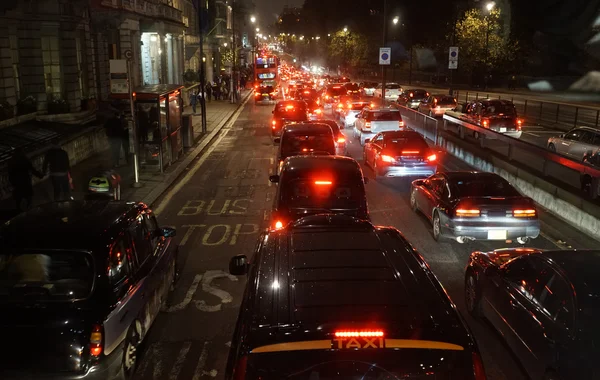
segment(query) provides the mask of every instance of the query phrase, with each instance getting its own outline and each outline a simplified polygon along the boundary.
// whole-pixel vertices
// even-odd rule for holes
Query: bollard
[[[578,117],[578,112],[579,108],[577,106],[575,109],[574,127],[578,126],[577,125]]]
[[[556,113],[555,123],[558,123],[559,118],[560,104],[557,104]]]
[[[539,118],[540,122],[542,120],[542,116],[543,102],[540,102],[539,113]]]
[[[597,110],[596,116],[596,120],[595,124],[596,128],[598,127],[600,115],[600,110]]]
[[[475,100],[478,100],[478,91],[476,94]]]
[[[528,102],[527,99],[525,99],[524,104],[524,112],[523,112],[525,116],[527,113],[527,106]]]

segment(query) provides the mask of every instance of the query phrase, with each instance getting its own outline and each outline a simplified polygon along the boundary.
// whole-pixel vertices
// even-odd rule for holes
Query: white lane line
[[[178,355],[175,363],[173,367],[170,372],[169,379],[170,380],[177,380],[178,377],[186,358],[191,346],[191,342],[184,342],[184,343]]]
[[[204,369],[208,355],[208,350],[207,345],[208,347],[209,342],[204,342],[203,348],[197,363],[192,380],[199,380],[201,376],[205,375],[204,374]]]
[[[533,132],[527,132],[523,131],[523,133],[533,136],[538,137],[540,137],[540,135],[532,133]]]
[[[160,214],[171,200],[193,177],[212,152],[221,144],[219,144],[228,134],[220,132],[220,136],[216,139],[206,152],[200,158],[184,177],[184,178],[171,188],[163,198],[160,204],[155,209],[155,214]],[[226,125],[222,127],[222,131],[231,127],[237,120],[239,116],[243,111],[247,103],[250,98],[247,98],[234,114],[230,121]]]
[[[540,236],[544,238],[558,248],[562,250],[566,249],[567,247],[558,243],[552,238],[545,233],[541,231],[540,232]]]
[[[183,301],[178,304],[171,307],[164,308],[163,310],[167,312],[173,312],[177,311],[182,310],[187,307],[190,303],[194,295],[197,290],[198,286],[201,281],[203,276],[198,274],[199,275],[195,275],[194,279]]]

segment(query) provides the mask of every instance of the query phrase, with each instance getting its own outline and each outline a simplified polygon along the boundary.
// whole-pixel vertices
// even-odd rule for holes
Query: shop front
[[[148,85],[136,88],[135,93],[135,107],[137,119],[140,158],[140,168],[145,171],[158,171],[163,172],[165,168],[178,159],[183,152],[182,135],[181,131],[183,103],[181,93],[184,86],[171,84],[160,84],[156,85]]]

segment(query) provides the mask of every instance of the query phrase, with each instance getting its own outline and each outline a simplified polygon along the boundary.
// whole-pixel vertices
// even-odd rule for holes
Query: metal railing
[[[529,123],[534,123],[566,131],[577,126],[586,126],[600,129],[600,107],[586,107],[569,103],[547,101],[535,99],[527,99],[522,96],[514,96],[510,94],[501,94],[495,93],[491,95],[485,92],[457,91],[456,98],[459,103],[481,99],[503,99],[510,100],[515,104],[519,116],[523,118]]]
[[[466,140],[473,138],[480,148],[486,148],[504,157],[510,162],[517,163],[521,166],[527,168],[541,178],[547,177],[552,178],[572,187],[584,190],[584,186],[589,185],[593,190],[590,195],[594,198],[598,196],[600,176],[600,169],[583,162],[569,158],[528,142],[507,136],[503,134],[459,119],[446,113],[441,120],[427,116],[406,107],[398,106],[404,120],[411,129],[415,130],[437,145],[441,145],[442,131],[451,131],[456,127],[459,137],[466,143],[470,143]]]

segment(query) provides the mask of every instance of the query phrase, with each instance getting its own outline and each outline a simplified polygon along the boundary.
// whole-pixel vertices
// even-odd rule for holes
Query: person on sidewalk
[[[13,188],[13,197],[18,211],[20,212],[28,210],[31,206],[33,195],[32,174],[39,178],[43,178],[43,174],[34,168],[32,163],[21,148],[17,148],[14,153],[8,165],[9,180]],[[23,207],[23,201],[25,201],[25,207]]]
[[[129,164],[130,143],[129,136],[129,129],[127,126],[127,122],[125,119],[124,114],[121,114],[121,127],[122,125],[121,137],[124,155],[125,157],[126,163]]]
[[[217,81],[214,84],[213,91],[215,99],[215,101],[221,100],[220,99],[220,95],[221,97],[220,90],[220,86]]]
[[[45,173],[49,170],[54,192],[54,199],[55,201],[72,199],[71,195],[70,166],[68,153],[57,144],[53,144],[46,154],[43,165],[43,173]]]
[[[105,131],[109,141],[113,165],[115,167],[119,167],[119,164],[121,152],[121,147],[123,139],[123,123],[120,112],[115,112],[112,117],[105,122]]]
[[[190,105],[192,106],[193,114],[196,115],[197,111],[198,94],[196,90],[192,90],[190,93]]]
[[[210,82],[208,82],[205,87],[206,97],[206,98],[208,102],[211,102],[212,90],[212,83]]]

